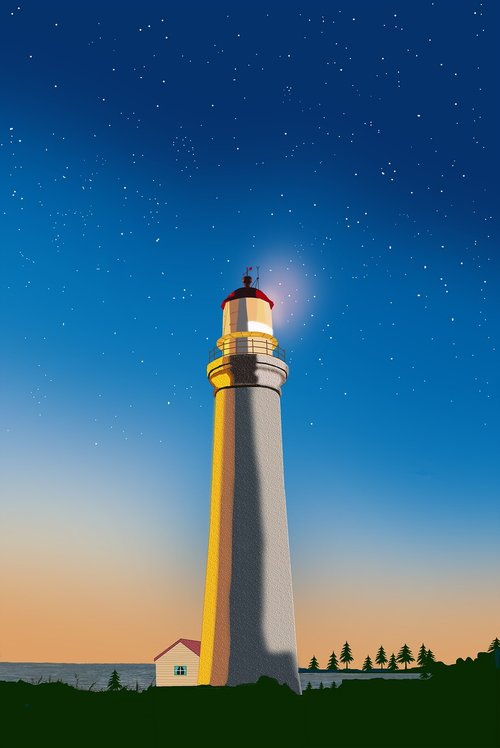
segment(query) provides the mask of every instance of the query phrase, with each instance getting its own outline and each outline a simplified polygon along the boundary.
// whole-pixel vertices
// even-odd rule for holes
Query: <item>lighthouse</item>
[[[242,285],[223,300],[222,332],[207,368],[207,375],[214,391],[214,428],[210,522],[198,684],[227,685],[255,682],[263,675],[272,677],[300,693],[296,648],[292,584],[285,498],[280,403],[282,387],[289,373],[284,354],[273,334],[272,315],[273,302],[258,288],[253,285],[247,269]]]

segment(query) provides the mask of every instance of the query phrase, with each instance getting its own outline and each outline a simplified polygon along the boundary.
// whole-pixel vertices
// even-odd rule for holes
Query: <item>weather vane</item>
[[[255,281],[252,282],[252,277],[251,279],[250,273],[253,269],[252,265],[251,267],[247,266],[245,274],[244,274],[242,282],[245,287],[250,287],[252,286],[258,289],[259,287],[259,266],[256,266],[257,274]]]

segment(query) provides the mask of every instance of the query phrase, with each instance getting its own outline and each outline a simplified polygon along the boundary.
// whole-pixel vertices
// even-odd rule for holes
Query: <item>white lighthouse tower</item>
[[[210,524],[199,676],[199,684],[226,685],[254,682],[262,675],[270,676],[300,692],[297,661],[292,586],[284,485],[280,405],[281,388],[288,375],[288,368],[273,332],[272,313],[273,302],[259,289],[251,286],[252,280],[248,272],[243,278],[243,287],[234,291],[222,302],[223,314],[222,336],[217,342],[217,355],[208,364],[207,375],[214,389],[215,410]]]

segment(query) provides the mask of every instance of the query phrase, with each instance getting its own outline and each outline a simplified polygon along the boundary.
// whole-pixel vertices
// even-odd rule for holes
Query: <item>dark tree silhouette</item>
[[[362,666],[362,670],[366,672],[370,672],[373,670],[373,666],[372,661],[369,655],[368,654]]]
[[[334,651],[333,651],[328,662],[327,667],[328,670],[334,670],[334,671],[338,670],[338,661]]]
[[[311,691],[313,690],[311,682],[308,682],[305,690],[307,691]]]
[[[316,657],[314,656],[313,656],[308,667],[308,670],[310,670],[314,671],[319,669],[318,661]]]
[[[405,665],[405,670],[407,670],[407,665],[411,662],[413,662],[415,658],[414,658],[410,649],[406,643],[405,643],[400,650],[396,658],[398,662]]]
[[[347,641],[346,641],[342,648],[340,656],[340,660],[345,666],[346,671],[350,662],[354,659],[352,655],[351,649]]]
[[[389,672],[393,672],[399,669],[396,660],[395,654],[393,653],[392,653],[389,659],[389,663],[387,668]]]
[[[323,682],[321,681],[319,686],[319,690],[323,690],[324,688]]]
[[[121,686],[120,678],[116,670],[114,669],[109,679],[108,684],[107,690],[112,691],[117,691],[122,689],[122,684]]]
[[[500,640],[496,637],[491,643],[488,648],[488,652],[493,653],[495,658],[495,667],[500,670]]]
[[[434,652],[433,654],[432,650],[428,649],[426,654],[425,667],[427,668],[432,667],[435,663],[436,662]]]
[[[417,663],[421,668],[426,667],[427,661],[427,651],[423,642],[419,650],[417,658]]]
[[[386,653],[382,645],[381,645],[377,653],[375,660],[376,663],[383,669],[384,665],[388,662],[387,658]]]

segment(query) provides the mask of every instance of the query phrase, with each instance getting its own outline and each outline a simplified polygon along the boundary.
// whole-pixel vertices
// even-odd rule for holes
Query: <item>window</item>
[[[178,666],[174,666],[174,675],[179,676],[183,676],[187,675],[187,666],[181,665],[176,665]]]

